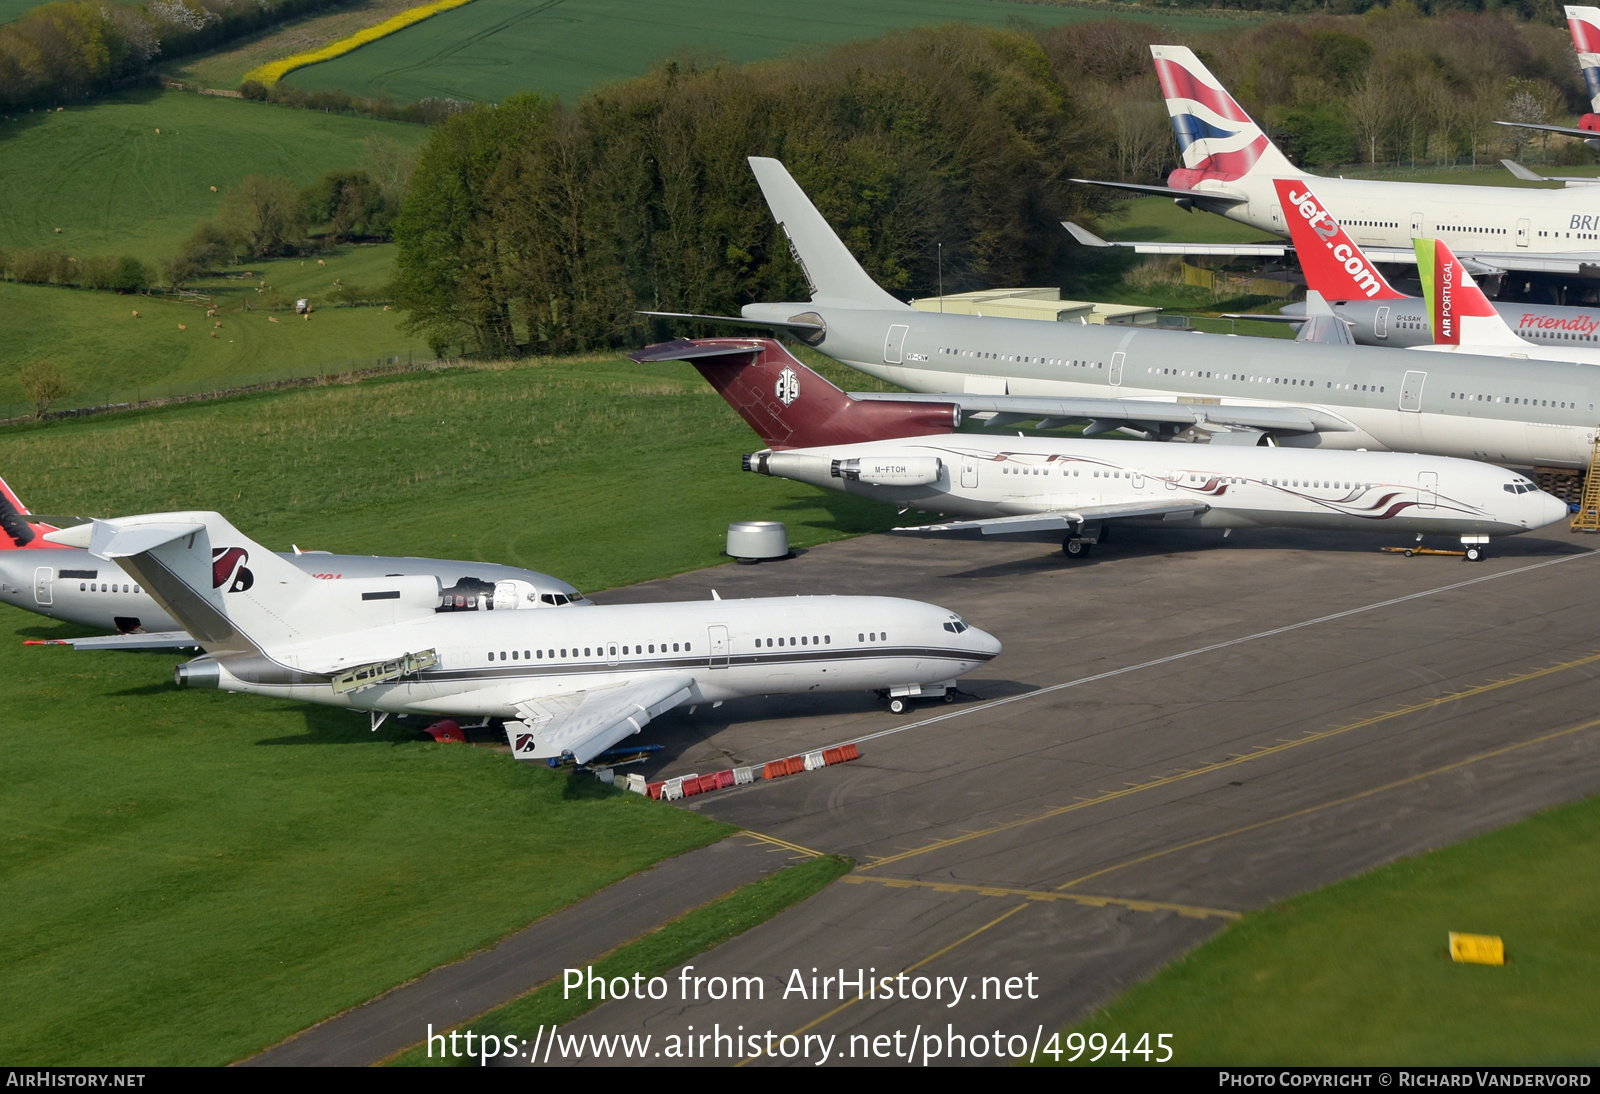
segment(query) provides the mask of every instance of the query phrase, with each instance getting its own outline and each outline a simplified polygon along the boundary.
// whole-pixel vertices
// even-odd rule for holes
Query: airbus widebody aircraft
[[[1600,311],[1491,302],[1476,285],[1468,271],[1443,240],[1417,240],[1418,275],[1425,288],[1424,297],[1409,297],[1396,290],[1321,202],[1307,179],[1274,180],[1308,288],[1319,294],[1348,325],[1357,344],[1383,344],[1407,348],[1434,348],[1437,340],[1459,352],[1600,364]],[[1463,321],[1441,324],[1440,305],[1448,303]],[[1308,305],[1295,305],[1279,313],[1303,318],[1309,314]],[[1448,284],[1453,291],[1442,293],[1429,291]]]
[[[1090,180],[1074,180],[1138,192],[1170,196],[1187,207],[1203,209],[1281,236],[1289,234],[1285,210],[1274,188],[1273,179],[1296,178],[1313,180],[1322,201],[1374,260],[1403,263],[1415,261],[1410,241],[1421,235],[1444,239],[1481,273],[1513,270],[1589,277],[1600,269],[1600,191],[1586,187],[1542,189],[1348,179],[1312,175],[1293,166],[1188,47],[1158,45],[1150,48],[1185,166],[1172,172],[1165,186]],[[1215,252],[1203,246],[1178,246],[1182,253],[1282,254],[1282,246],[1229,245]],[[1159,246],[1130,244],[1141,251],[1159,251]]]
[[[1469,561],[1480,560],[1489,538],[1526,532],[1566,517],[1567,505],[1514,472],[1476,461],[1396,453],[1293,450],[1263,447],[1172,445],[951,432],[956,406],[890,399],[854,401],[769,339],[712,339],[666,343],[630,355],[638,361],[689,360],[770,447],[744,458],[745,470],[801,481],[886,502],[969,519],[918,531],[981,530],[985,535],[1059,531],[1068,557],[1085,553],[1111,521],[1126,521],[1182,528],[1274,527],[1340,531],[1381,531],[1461,537]]]
[[[47,539],[120,567],[201,643],[207,655],[177,667],[178,683],[373,711],[375,726],[388,712],[502,718],[517,758],[589,760],[679,704],[728,700],[750,695],[865,690],[914,695],[952,687],[955,679],[999,655],[1000,643],[941,607],[897,598],[826,596],[591,607],[581,611],[439,613],[440,581],[423,575],[320,581],[250,540],[215,512],[178,512],[106,520],[49,533]]]
[[[197,644],[139,583],[129,581],[122,571],[77,549],[50,543],[44,536],[58,529],[52,524],[35,519],[5,482],[0,479],[0,601],[51,618],[119,633],[78,639],[52,640],[81,649],[132,649],[193,648]],[[420,574],[437,579],[441,587],[440,611],[521,608],[592,603],[570,584],[542,573],[502,565],[425,558],[349,555],[297,550],[278,556],[303,573],[324,581]]]
[[[778,161],[758,158],[750,160],[774,215],[786,232],[813,288],[810,302],[746,304],[736,322],[787,330],[842,363],[925,395],[926,400],[959,404],[964,414],[994,413],[996,426],[1021,420],[1088,421],[1087,436],[1120,428],[1141,436],[1319,448],[1409,451],[1526,466],[1587,468],[1600,398],[1600,368],[1530,361],[1510,370],[1503,359],[1462,354],[1426,357],[1401,350],[1200,334],[1147,328],[1087,325],[921,312],[895,299],[872,281]]]

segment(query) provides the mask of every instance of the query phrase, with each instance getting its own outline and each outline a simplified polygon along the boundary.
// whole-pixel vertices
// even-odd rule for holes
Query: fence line
[[[184,383],[144,386],[119,391],[77,395],[55,402],[43,417],[47,421],[210,400],[248,393],[355,380],[377,375],[434,370],[442,365],[437,359],[416,360],[411,351],[370,357],[341,359],[312,366],[241,375],[221,376]],[[0,404],[0,427],[36,420],[32,402]]]

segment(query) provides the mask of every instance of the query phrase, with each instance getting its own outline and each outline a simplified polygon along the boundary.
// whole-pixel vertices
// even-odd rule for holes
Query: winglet
[[[1080,245],[1099,248],[1111,248],[1113,244],[1085,228],[1070,221],[1061,221],[1062,225]]]
[[[1309,287],[1330,300],[1399,299],[1405,298],[1386,281],[1303,180],[1274,179],[1274,183],[1296,252]]]
[[[1419,276],[1423,285],[1425,303],[1431,322],[1435,344],[1457,346],[1529,346],[1529,342],[1517,336],[1496,311],[1468,272],[1444,241],[1417,237],[1414,241]]]

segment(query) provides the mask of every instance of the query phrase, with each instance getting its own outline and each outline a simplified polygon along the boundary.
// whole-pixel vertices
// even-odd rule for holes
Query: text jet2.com
[[[1174,1057],[1170,1034],[1063,1035],[1039,1025],[1032,1031],[1012,1032],[944,1022],[884,1033],[840,1035],[799,1031],[791,1032],[715,1022],[666,1034],[567,1034],[557,1026],[540,1026],[525,1033],[486,1033],[464,1028],[437,1032],[429,1023],[426,1036],[427,1057],[477,1060],[480,1064],[647,1060],[738,1061],[764,1058],[821,1065],[834,1061],[891,1061],[914,1065],[971,1060],[1072,1062],[1117,1058],[1124,1062],[1168,1062]],[[796,968],[770,994],[764,976],[703,976],[687,965],[674,977],[600,977],[591,969],[565,969],[562,986],[563,999],[596,1003],[618,1000],[674,1001],[683,1003],[733,1001],[755,1008],[771,1000],[811,1002],[932,1002],[952,1011],[965,1002],[1037,1000],[1038,976],[914,976],[903,973],[879,975],[874,968],[806,973]]]

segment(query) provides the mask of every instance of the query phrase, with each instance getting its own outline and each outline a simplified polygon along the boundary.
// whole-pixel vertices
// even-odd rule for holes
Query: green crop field
[[[222,1063],[496,938],[557,906],[663,856],[715,839],[725,828],[690,814],[478,749],[413,742],[389,725],[372,735],[360,714],[172,686],[173,653],[85,653],[21,645],[21,639],[78,632],[9,607],[0,608],[0,677],[7,681],[6,792],[0,798],[0,1038],[7,1059],[38,1063]],[[730,519],[782,518],[800,547],[899,522],[893,508],[739,471],[737,456],[757,444],[751,432],[690,368],[594,358],[399,377],[0,430],[0,472],[35,510],[100,514],[215,507],[266,545],[484,559],[541,568],[591,590],[715,563]]]
[[[967,22],[998,26],[1017,19],[1045,26],[1119,17],[1144,19],[1180,31],[1251,25],[1248,20],[1221,21],[1208,16],[1109,12],[1101,9],[1003,3],[992,0],[818,0],[799,6],[774,5],[756,0],[692,0],[667,5],[649,0],[544,0],[477,0],[333,60],[290,73],[284,83],[302,89],[336,89],[409,101],[432,96],[496,102],[517,91],[541,91],[571,102],[593,87],[640,75],[659,61],[676,54],[743,62],[772,58],[801,48],[875,37],[889,30],[951,22]]]
[[[0,0],[0,23],[8,22],[18,18],[39,5],[39,0]]]
[[[407,153],[419,147],[428,133],[424,127],[360,117],[283,109],[265,104],[186,93],[139,90],[102,98],[58,112],[19,115],[0,123],[0,202],[0,248],[52,246],[77,254],[130,254],[150,264],[170,256],[199,223],[215,215],[222,192],[251,174],[286,175],[303,187],[330,169],[361,166],[365,157],[364,139],[381,137]]]
[[[1128,1032],[1131,1045],[1142,1031],[1171,1033],[1175,1064],[1240,1066],[1589,1064],[1600,1061],[1594,1030],[1600,1018],[1600,959],[1594,945],[1600,890],[1595,848],[1600,845],[1600,798],[1591,798],[1445,849],[1411,859],[1248,915],[1216,938],[1104,1009],[1074,1031],[1085,1034]],[[1449,931],[1499,935],[1505,940],[1507,963],[1500,967],[1455,964],[1447,951]],[[1113,1054],[1100,1062],[1122,1064]]]

